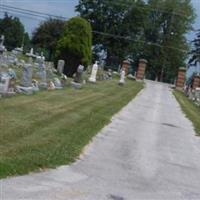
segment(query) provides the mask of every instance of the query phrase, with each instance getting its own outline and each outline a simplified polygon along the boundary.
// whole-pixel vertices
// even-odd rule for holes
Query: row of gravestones
[[[54,90],[55,89],[62,89],[65,85],[67,78],[63,73],[65,62],[64,60],[60,60],[58,61],[57,70],[56,70],[52,67],[46,67],[45,63],[45,59],[43,55],[37,57],[36,60],[38,64],[37,69],[38,69],[37,74],[39,78],[39,81],[35,80],[33,80],[33,57],[34,57],[32,52],[31,52],[26,55],[30,58],[28,63],[24,63],[22,67],[22,77],[19,85],[16,85],[16,74],[14,70],[9,68],[7,71],[1,72],[0,73],[0,95],[5,96],[12,95],[16,93],[31,94],[42,89]],[[84,70],[84,66],[80,65],[79,65],[73,81],[72,80],[71,84],[74,88],[78,89],[82,88],[84,81],[82,77]],[[92,83],[96,82],[98,67],[97,61],[92,67],[92,71],[90,77],[88,81]],[[47,81],[47,74],[48,76],[48,84]],[[59,74],[60,80],[58,77]],[[56,72],[56,77],[55,75]]]
[[[57,71],[53,70],[53,68],[49,69],[51,70],[47,70],[46,67],[44,63],[45,59],[43,55],[40,55],[42,56],[35,58],[37,59],[38,67],[38,71],[37,73],[40,78],[40,82],[32,79],[33,73],[33,58],[32,54],[29,54],[29,62],[24,64],[23,67],[22,77],[19,85],[16,85],[16,74],[14,70],[13,69],[9,69],[7,70],[9,71],[0,73],[0,94],[5,96],[12,95],[16,93],[31,94],[42,89],[54,90],[55,89],[62,89],[65,85],[65,81],[63,80],[67,80],[67,78],[63,73],[65,62],[64,60],[59,60],[58,63],[57,67]],[[71,83],[72,87],[78,89],[82,88],[82,86],[84,82],[82,78],[83,73],[84,71],[84,67],[83,65],[79,65],[73,81]],[[92,68],[91,74],[88,80],[91,83],[96,83],[97,73],[99,68],[97,63],[96,61]],[[125,69],[122,68],[120,75],[119,85],[124,85],[125,81]],[[49,79],[54,78],[47,84],[47,71],[52,75],[48,77]],[[59,77],[54,77],[53,73],[55,73],[55,72],[60,75],[60,79],[57,78]],[[108,76],[109,80],[112,75]],[[110,71],[108,74],[111,73]]]
[[[30,94],[41,89],[46,89],[51,90],[58,89],[62,89],[65,85],[67,78],[63,73],[65,62],[64,60],[58,60],[57,70],[53,69],[53,67],[45,67],[45,59],[43,55],[37,57],[36,60],[38,64],[38,70],[37,74],[40,81],[34,80],[32,79],[33,73],[33,52],[31,52],[26,55],[29,56],[29,63],[24,63],[22,77],[21,81],[19,85],[15,85],[16,79],[16,75],[14,70],[10,69],[5,73],[0,73],[0,94],[7,95],[14,94],[15,92],[19,93]],[[85,80],[81,79],[84,71],[84,65],[79,65],[73,81],[71,83],[72,87],[78,89],[82,88],[82,86]],[[88,81],[92,83],[96,83],[97,75],[99,68],[98,64],[96,61],[92,68],[91,74]],[[126,71],[127,71],[125,67],[122,67],[120,74],[120,79],[118,83],[120,85],[125,85]],[[112,79],[112,73],[108,70],[107,79]],[[127,78],[135,80],[135,77],[129,74]],[[54,77],[55,72],[61,76],[59,80],[58,77]],[[47,84],[47,73],[49,81]]]
[[[64,88],[67,77],[63,73],[65,62],[64,60],[59,60],[58,63],[56,72],[60,75],[60,79],[54,76],[55,71],[53,67],[46,67],[45,62],[45,58],[42,53],[40,57],[33,54],[33,49],[31,49],[29,53],[25,55],[29,57],[28,63],[23,62],[19,63],[16,55],[23,52],[23,48],[15,48],[11,55],[7,56],[4,56],[5,48],[3,44],[4,37],[0,37],[0,59],[1,63],[6,63],[5,65],[9,63],[15,64],[23,67],[22,71],[22,78],[20,84],[16,86],[16,75],[14,69],[9,69],[5,72],[0,72],[0,95],[11,95],[16,93],[14,92],[21,93],[30,94],[41,89],[46,89],[51,90]],[[79,65],[73,81],[72,80],[71,84],[74,88],[78,89],[82,88],[82,84],[87,80],[82,81],[82,77],[84,70],[84,66]],[[129,62],[125,61],[122,66],[122,68],[120,72],[120,76],[119,85],[125,85],[125,78],[127,74]],[[98,69],[100,71],[101,67],[98,66],[98,62],[96,61],[92,68],[91,74],[88,80],[89,82],[94,83],[96,82]],[[102,73],[101,79],[103,80],[112,79],[112,72],[110,71],[106,74]],[[39,77],[39,81],[33,78],[33,71],[35,64],[33,62],[33,58],[37,64],[36,69],[37,67],[37,76]],[[127,75],[129,79],[135,79],[135,77],[131,75]],[[140,70],[140,66],[138,71],[143,73],[144,70]]]

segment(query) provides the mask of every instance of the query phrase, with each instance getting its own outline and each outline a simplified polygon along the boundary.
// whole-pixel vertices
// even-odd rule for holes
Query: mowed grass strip
[[[62,90],[52,91],[46,91],[40,92],[31,96],[26,96],[22,95],[11,98],[1,99],[0,104],[0,178],[15,175],[22,174],[46,168],[53,168],[60,165],[71,163],[78,157],[85,145],[87,145],[93,136],[94,136],[110,121],[111,117],[130,101],[143,87],[142,83],[127,81],[126,85],[122,87],[117,84],[117,80],[100,82],[94,85],[90,84],[86,85],[80,90],[75,90],[69,87]]]
[[[186,115],[192,122],[195,128],[195,130],[198,136],[200,136],[200,108],[193,102],[186,97],[182,92],[176,90],[173,92],[177,100],[180,104],[183,111]]]

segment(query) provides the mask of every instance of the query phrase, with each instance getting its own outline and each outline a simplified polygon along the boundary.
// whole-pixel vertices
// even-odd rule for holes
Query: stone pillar
[[[130,62],[128,60],[124,60],[122,64],[122,69],[126,70],[125,71],[126,76],[127,75],[129,70]]]
[[[176,82],[176,88],[181,89],[185,88],[184,87],[185,80],[186,68],[182,68],[184,67],[180,68],[179,67],[178,76]]]
[[[200,87],[200,76],[199,75],[195,75],[193,78],[192,85],[192,89],[196,89],[196,88]]]
[[[140,59],[139,61],[138,70],[137,68],[136,78],[140,80],[143,80],[145,76],[146,67],[148,62],[146,62],[148,61],[144,59]]]

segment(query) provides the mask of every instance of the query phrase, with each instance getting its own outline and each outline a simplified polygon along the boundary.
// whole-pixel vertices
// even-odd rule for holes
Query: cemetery
[[[83,65],[80,64],[72,77],[68,77],[63,73],[65,64],[65,60],[59,60],[56,67],[53,62],[47,62],[42,52],[40,55],[34,53],[33,47],[29,52],[22,54],[21,48],[8,52],[4,44],[4,38],[2,35],[0,47],[1,48],[0,67],[0,106],[1,132],[1,166],[0,177],[5,177],[18,174],[22,174],[48,167],[53,167],[72,162],[78,157],[82,149],[100,129],[110,121],[110,118],[132,99],[143,87],[143,83],[136,80],[135,76],[128,74],[128,70],[127,62],[118,73],[110,70],[106,71],[101,67],[97,61],[85,70]]]
[[[106,71],[100,63],[96,61],[85,69],[81,62],[72,77],[67,77],[64,73],[64,69],[67,61],[59,59],[56,66],[53,62],[48,62],[42,52],[37,54],[32,47],[29,52],[23,53],[23,47],[16,48],[9,53],[4,45],[5,36],[1,36],[0,50],[0,106],[1,129],[4,131],[1,134],[1,163],[2,169],[0,173],[0,177],[4,177],[17,174],[22,174],[48,167],[55,167],[64,164],[73,162],[79,155],[82,149],[101,128],[108,123],[113,114],[117,112],[133,98],[143,87],[143,81],[148,63],[146,59],[139,59],[137,71],[133,74],[129,73],[129,68],[130,64],[129,60],[124,60],[118,71],[114,72],[110,69]],[[184,111],[191,113],[193,109],[191,120],[198,117],[199,113],[194,106],[199,106],[199,78],[195,76],[191,86],[187,91],[185,79],[185,69],[180,68],[177,78],[174,94],[182,106]],[[184,101],[183,91],[189,98],[197,104],[195,105],[187,105],[185,109],[180,100]],[[197,131],[200,131],[199,123],[194,123]]]

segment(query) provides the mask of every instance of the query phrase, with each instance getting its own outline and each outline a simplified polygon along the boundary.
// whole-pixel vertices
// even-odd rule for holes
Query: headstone
[[[200,87],[197,87],[195,90],[195,98],[198,105],[200,106]]]
[[[54,77],[53,82],[55,86],[55,89],[62,89],[63,88],[62,85],[61,81],[57,78],[55,78]]]
[[[111,69],[109,69],[107,75],[108,75],[108,79],[111,80],[112,80],[113,73]]]
[[[82,83],[82,75],[84,71],[84,66],[83,65],[79,65],[77,69],[77,71],[75,75],[74,82],[81,83]]]
[[[3,94],[7,93],[9,89],[10,77],[5,73],[1,73],[0,78],[0,93]]]
[[[4,42],[5,38],[4,35],[1,35],[0,42],[0,54],[2,55],[4,53],[5,49]]]
[[[65,61],[63,60],[58,60],[57,69],[57,70],[59,74],[63,74],[65,63]]]
[[[84,66],[83,65],[79,65],[77,69],[77,71],[75,75],[74,81],[71,82],[72,87],[76,89],[78,89],[82,88],[82,86],[83,82],[82,77],[84,70]]]
[[[60,78],[61,78],[61,83],[63,87],[66,86],[67,82],[67,76],[64,74],[62,74]]]
[[[12,51],[13,54],[18,55],[22,54],[23,52],[23,46],[21,47],[17,47],[13,50]]]
[[[6,72],[0,73],[0,94],[3,95],[8,96],[6,95],[11,95],[15,94],[15,85],[16,75],[14,71],[15,70],[9,69],[8,72]]]
[[[37,57],[36,56],[34,53],[33,47],[32,49],[31,47],[30,52],[26,53],[27,56],[33,58]]]
[[[47,80],[50,81],[54,78],[55,74],[55,69],[52,62],[48,62],[47,64],[46,73]]]
[[[33,93],[35,90],[35,89],[32,84],[32,58],[30,55],[29,62],[29,63],[24,64],[23,68],[23,72],[21,82],[19,86],[16,86],[16,91],[19,93],[28,94],[28,95]]]
[[[24,63],[23,70],[23,71],[21,83],[20,85],[24,87],[31,87],[32,85],[32,67],[31,63],[26,63],[25,65]]]
[[[39,71],[38,73],[40,78],[39,85],[40,88],[47,89],[48,86],[47,81],[46,75],[45,62],[45,56],[44,58],[43,53],[41,53],[41,56],[37,57],[37,59],[39,64],[38,68],[39,66]]]
[[[122,68],[120,75],[119,85],[124,85],[125,83],[125,73],[126,75],[125,69]]]
[[[90,78],[89,77],[89,82],[94,83],[96,83],[96,77],[98,70],[98,62],[96,61],[92,68],[92,72]]]

